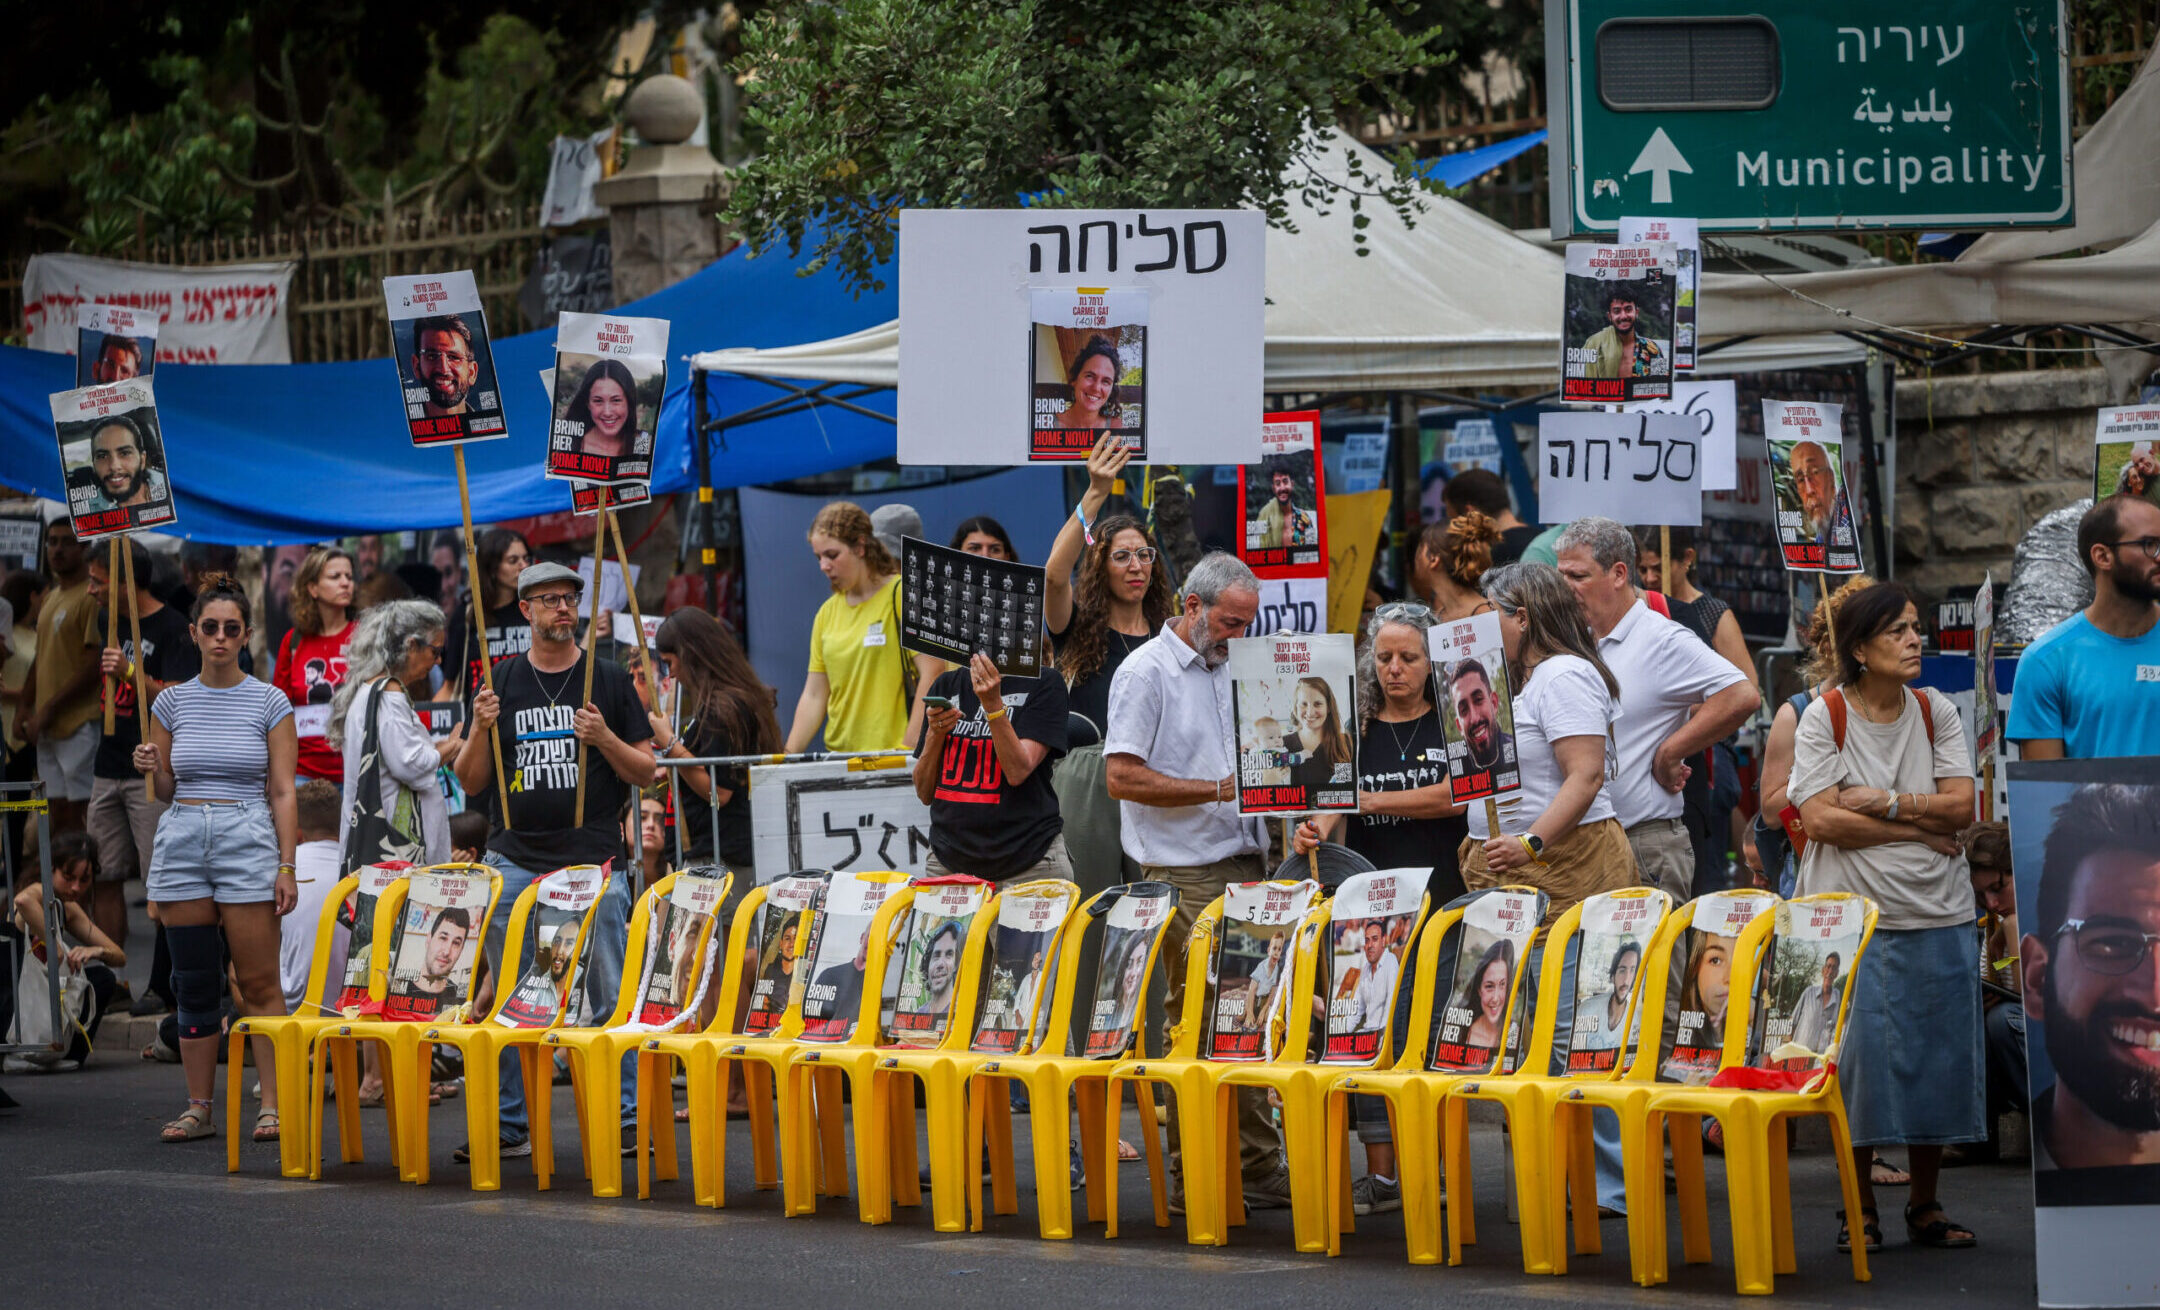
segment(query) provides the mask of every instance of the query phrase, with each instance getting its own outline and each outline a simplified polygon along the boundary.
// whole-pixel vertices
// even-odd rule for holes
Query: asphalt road
[[[628,1305],[749,1296],[759,1308],[856,1305],[1175,1304],[1190,1306],[1438,1304],[1490,1308],[1568,1304],[1667,1306],[1727,1299],[1734,1295],[1721,1176],[1712,1162],[1713,1265],[1681,1265],[1675,1219],[1671,1283],[1646,1291],[1629,1282],[1623,1221],[1604,1223],[1605,1254],[1574,1258],[1565,1278],[1523,1275],[1516,1231],[1506,1220],[1500,1136],[1493,1124],[1473,1125],[1479,1243],[1459,1268],[1406,1265],[1399,1214],[1363,1220],[1338,1260],[1294,1252],[1287,1212],[1258,1213],[1226,1248],[1188,1248],[1179,1226],[1157,1231],[1147,1220],[1143,1167],[1123,1167],[1125,1236],[1109,1242],[1090,1224],[1070,1243],[1036,1238],[1030,1177],[1023,1163],[1020,1215],[992,1218],[981,1235],[938,1235],[924,1210],[900,1210],[891,1226],[861,1225],[850,1201],[827,1201],[814,1217],[783,1218],[778,1193],[752,1191],[746,1128],[732,1127],[728,1209],[702,1210],[689,1201],[687,1160],[679,1182],[657,1184],[652,1201],[592,1199],[578,1174],[574,1119],[559,1095],[557,1188],[536,1193],[528,1161],[506,1161],[502,1192],[471,1193],[449,1153],[464,1137],[463,1104],[449,1100],[433,1112],[433,1186],[403,1186],[387,1162],[380,1111],[369,1115],[367,1163],[328,1166],[321,1183],[279,1179],[274,1147],[244,1146],[242,1173],[226,1174],[222,1138],[168,1147],[155,1132],[184,1102],[177,1066],[144,1064],[115,1043],[78,1073],[5,1079],[4,1088],[24,1105],[0,1117],[0,1227],[10,1249],[4,1301],[10,1306],[177,1306],[213,1299],[222,1306]],[[1874,1261],[1874,1282],[1858,1286],[1833,1246],[1837,1186],[1827,1153],[1794,1155],[1799,1270],[1776,1287],[1783,1306],[1958,1306],[2034,1304],[2029,1178],[2023,1164],[1946,1172],[1949,1210],[1982,1236],[1977,1250],[1932,1252],[1904,1242],[1892,1192],[1882,1195],[1891,1242]]]

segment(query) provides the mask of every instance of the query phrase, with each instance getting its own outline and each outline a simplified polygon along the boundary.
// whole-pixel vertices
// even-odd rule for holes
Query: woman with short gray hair
[[[411,599],[382,604],[364,613],[355,626],[349,647],[347,675],[333,700],[328,740],[343,751],[344,771],[340,834],[342,872],[391,857],[421,864],[443,863],[451,854],[446,803],[435,774],[463,745],[464,725],[438,746],[419,722],[408,686],[425,690],[445,640],[443,611],[434,601]],[[375,779],[375,786],[362,792],[362,777]]]

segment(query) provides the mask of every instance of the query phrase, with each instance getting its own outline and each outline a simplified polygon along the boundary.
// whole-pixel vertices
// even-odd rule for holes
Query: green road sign
[[[1712,0],[1548,0],[1548,70],[1553,82],[1551,139],[1560,153],[1551,174],[1554,236],[1612,232],[1624,216],[1698,218],[1704,231],[1825,230],[1868,228],[1964,229],[2068,225],[2073,221],[2072,160],[2062,0],[1914,0],[1892,7],[1852,0],[1793,0],[1764,15]]]

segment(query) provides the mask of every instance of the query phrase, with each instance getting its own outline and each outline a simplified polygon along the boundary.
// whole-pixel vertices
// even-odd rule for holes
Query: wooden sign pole
[[[609,487],[603,483],[598,489],[596,533],[587,636],[585,646],[586,669],[582,696],[577,708],[581,709],[591,701],[596,663],[596,645],[603,563],[607,538],[608,503]],[[579,745],[573,828],[584,825],[588,747],[581,741]]]
[[[139,603],[131,543],[120,551],[131,637],[134,655],[130,662],[132,667],[138,740],[147,740],[149,702],[146,693],[146,675],[143,665],[144,650],[141,633]],[[153,776],[146,774],[143,779],[146,801],[155,803]],[[117,586],[119,579],[112,579],[108,578]]]
[[[120,608],[120,601],[117,592],[121,584],[121,562],[123,535],[109,538],[107,568],[108,588],[105,645],[109,649],[118,645],[117,627]],[[116,732],[116,706],[118,679],[108,675],[104,680],[103,711],[103,731],[107,737]]]
[[[480,577],[469,490],[468,475],[463,445],[453,446],[462,517],[471,607],[483,687],[492,693],[492,654],[487,648],[487,627],[484,599],[485,580]],[[504,831],[513,830],[508,804],[510,780],[504,769],[499,723],[490,727],[495,787],[501,806]]]
[[[626,542],[615,510],[603,510],[604,530],[612,530],[618,561],[623,574],[632,616],[637,629],[638,664],[643,673],[650,706],[655,713],[662,711],[651,654],[646,650],[641,609],[632,582]]]
[[[1661,578],[1659,590],[1668,597],[1673,594],[1673,567],[1671,549],[1670,525],[1659,525]]]

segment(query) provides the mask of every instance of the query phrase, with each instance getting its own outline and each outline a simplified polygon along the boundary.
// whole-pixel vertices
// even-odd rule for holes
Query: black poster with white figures
[[[995,560],[904,537],[902,562],[901,645],[906,649],[964,666],[976,652],[988,654],[1002,675],[1032,678],[1040,675],[1045,570],[1039,566]]]

